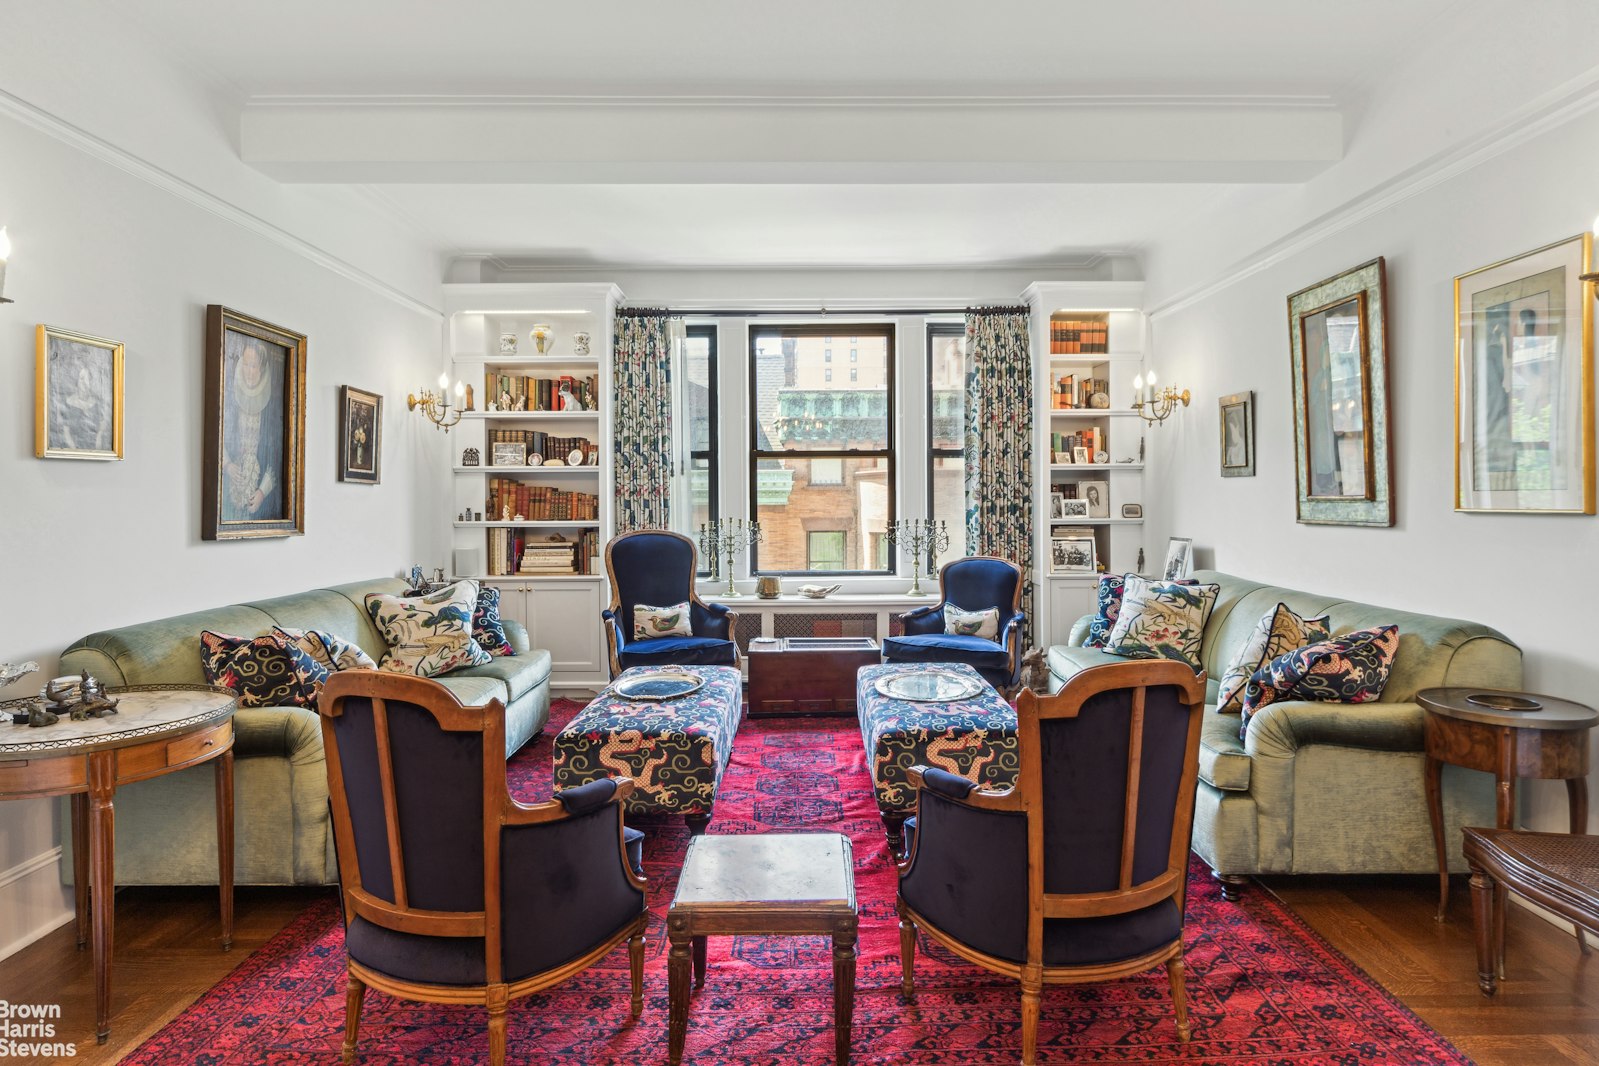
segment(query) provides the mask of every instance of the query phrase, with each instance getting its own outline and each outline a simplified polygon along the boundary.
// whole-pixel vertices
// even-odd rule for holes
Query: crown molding
[[[1338,101],[1324,94],[1019,94],[995,95],[880,94],[614,94],[396,94],[256,94],[245,99],[244,108],[555,108],[631,109],[644,108],[854,108],[875,110],[1061,108],[1165,108],[1337,110]]]
[[[1148,311],[1151,319],[1186,309],[1254,275],[1263,272],[1349,228],[1436,187],[1599,108],[1599,67],[1574,87],[1556,90],[1537,98],[1488,131],[1439,154],[1345,202],[1333,210],[1257,250],[1209,282],[1182,291]]]
[[[442,312],[373,274],[180,177],[10,93],[0,90],[0,114],[4,115],[248,231],[270,241],[339,276],[360,285],[409,310],[443,322]]]

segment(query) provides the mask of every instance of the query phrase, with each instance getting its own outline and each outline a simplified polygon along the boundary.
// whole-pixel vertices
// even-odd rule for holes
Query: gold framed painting
[[[304,534],[304,457],[306,336],[217,305],[207,306],[204,366],[202,476],[202,538],[206,540],[247,539]]]
[[[1593,515],[1595,510],[1594,372],[1593,357],[1594,296],[1579,276],[1592,268],[1592,234],[1584,233],[1455,277],[1455,462],[1457,511]]]
[[[1296,518],[1306,524],[1392,526],[1394,522],[1393,472],[1390,433],[1385,261],[1380,257],[1292,294],[1288,299],[1294,405],[1297,487]]]
[[[344,384],[341,389],[339,480],[374,485],[380,483],[381,463],[383,398],[379,395]]]
[[[35,457],[99,460],[120,460],[124,458],[125,388],[125,351],[123,343],[42,324],[36,327]]]

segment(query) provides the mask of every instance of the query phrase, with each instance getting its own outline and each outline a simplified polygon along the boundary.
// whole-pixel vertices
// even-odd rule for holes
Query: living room
[[[1585,850],[1534,894],[1473,885],[1461,825],[1591,841],[1586,796],[1599,665],[1578,616],[1595,555],[1594,234],[1599,206],[1599,11],[1577,0],[1499,6],[1475,0],[1289,5],[821,4],[799,16],[740,5],[400,6],[62,0],[9,7],[0,46],[0,297],[14,448],[0,457],[13,608],[0,628],[9,731],[0,737],[0,1002],[57,1011],[23,1061],[329,1061],[341,1055],[351,1002],[364,1061],[489,1061],[493,1039],[517,1062],[759,1062],[889,1061],[1120,1061],[1562,1062],[1599,1060],[1599,985],[1559,894],[1599,880]],[[704,803],[639,813],[659,780],[640,774],[623,802],[645,910],[637,1017],[627,943],[496,1008],[409,999],[397,985],[349,1001],[338,796],[315,703],[272,717],[246,699],[107,747],[158,683],[201,698],[203,636],[330,630],[378,662],[403,649],[406,602],[464,587],[494,599],[506,654],[449,690],[468,708],[499,700],[511,802],[549,808],[622,757],[562,745],[604,729],[617,674],[642,662],[636,606],[686,607],[694,622],[651,615],[666,636],[717,630],[734,667],[687,698],[722,715],[684,759],[713,767]],[[1102,665],[1184,658],[1219,698],[1260,621],[1283,654],[1369,632],[1387,689],[1249,702],[1247,715],[1206,708],[1188,798],[1177,960],[1124,977],[1082,980],[986,969],[916,899],[900,863],[935,846],[916,804],[975,803],[1025,776],[1027,727]],[[853,851],[849,952],[821,938],[711,928],[704,987],[677,997],[672,919],[704,840],[837,833]],[[961,623],[945,606],[997,610],[999,657],[964,672],[1009,747],[969,722],[946,756],[894,745],[868,710],[892,661],[937,666]],[[1120,597],[1183,580],[1204,591],[1191,646],[1109,655]],[[940,568],[993,555],[1017,575],[985,603],[958,603]],[[941,777],[908,773],[918,764],[970,771],[974,800]],[[630,564],[622,534],[676,532]],[[627,588],[667,571],[683,578],[667,600]],[[331,692],[368,698],[335,649]],[[854,1023],[837,1013],[847,953]]]

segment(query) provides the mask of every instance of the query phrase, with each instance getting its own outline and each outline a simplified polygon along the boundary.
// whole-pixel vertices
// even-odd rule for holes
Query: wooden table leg
[[[1499,730],[1498,749],[1499,766],[1496,772],[1496,827],[1502,830],[1514,829],[1516,777],[1516,736],[1514,730],[1504,727]],[[1495,970],[1499,979],[1504,979],[1504,931],[1507,890],[1496,882],[1493,892],[1493,925]]]
[[[74,869],[75,925],[78,949],[82,950],[88,943],[89,936],[90,868],[88,824],[89,797],[87,792],[71,794],[71,810]]]
[[[693,982],[695,988],[704,987],[707,965],[707,936],[699,935],[691,938]]]
[[[850,1056],[851,1037],[856,970],[857,944],[857,923],[854,919],[839,923],[833,934],[833,972],[835,1007],[835,1056],[837,1066],[847,1066]]]
[[[113,938],[114,836],[115,751],[92,752],[88,757],[89,799],[90,897],[94,963],[96,979],[96,1036],[99,1043],[104,1044],[109,1036],[110,992]]]
[[[1585,776],[1565,779],[1568,795],[1570,833],[1574,835],[1584,834],[1587,830],[1588,814],[1588,796]],[[1582,926],[1574,924],[1575,934],[1582,954],[1587,955],[1590,951]]]
[[[1448,852],[1445,837],[1441,790],[1441,776],[1442,762],[1428,755],[1424,760],[1424,776],[1426,797],[1439,870],[1439,902],[1435,920],[1441,922],[1446,919],[1449,889]]]
[[[215,778],[220,907],[222,930],[222,947],[225,952],[231,948],[234,929],[234,863],[235,857],[234,834],[234,756],[231,747],[215,760]]]
[[[688,922],[684,919],[668,916],[668,928],[669,951],[668,958],[669,1018],[669,1066],[681,1066],[685,1042],[690,989],[691,953],[691,936]]]

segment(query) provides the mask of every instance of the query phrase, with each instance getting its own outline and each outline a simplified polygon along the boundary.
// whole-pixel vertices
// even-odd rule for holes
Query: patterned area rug
[[[1256,1063],[1293,1066],[1470,1062],[1267,894],[1252,888],[1238,905],[1223,902],[1213,881],[1196,862],[1188,901],[1187,958],[1193,1041],[1186,1048],[1176,1038],[1164,971],[1113,983],[1045,988],[1039,1056],[1046,1063]],[[861,929],[852,1061],[859,1066],[1016,1063],[1019,1058],[1020,990],[923,940],[916,965],[919,1004],[901,1002],[894,872],[870,792],[859,733],[851,719],[745,721],[737,738],[710,832],[750,833],[829,829],[847,833],[854,842]],[[337,1063],[344,1015],[343,934],[331,893],[124,1061],[139,1064]],[[686,1061],[734,1066],[804,1066],[832,1062],[830,947],[825,938],[711,938],[707,984],[692,997]],[[688,838],[681,818],[643,823],[651,912],[644,1015],[630,1024],[625,948],[563,986],[512,1004],[509,1061],[524,1064],[661,1064],[666,1060],[667,1012],[664,920]],[[486,1060],[486,1016],[482,1011],[397,1001],[373,990],[363,1012],[359,1061],[370,1064],[466,1064]],[[524,802],[548,798],[551,736],[581,705],[557,700],[549,731],[517,755],[508,769],[513,791]]]

